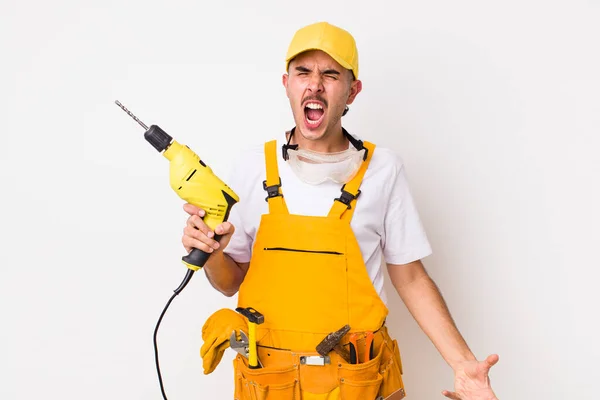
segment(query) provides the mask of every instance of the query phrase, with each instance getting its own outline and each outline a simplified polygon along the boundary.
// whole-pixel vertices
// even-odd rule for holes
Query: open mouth
[[[309,127],[318,127],[322,121],[325,114],[325,111],[322,104],[317,102],[307,102],[304,108],[305,118],[306,122]]]

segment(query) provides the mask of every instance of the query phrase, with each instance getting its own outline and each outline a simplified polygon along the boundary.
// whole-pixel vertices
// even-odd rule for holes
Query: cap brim
[[[311,47],[295,53],[287,58],[286,63],[286,70],[290,71],[289,70],[289,65],[292,60],[300,54],[308,51],[315,50],[319,50],[324,52],[334,59],[339,64],[346,69],[350,70],[354,76],[354,72],[351,65],[345,61],[340,57],[336,54],[327,50],[320,48],[315,47]]]

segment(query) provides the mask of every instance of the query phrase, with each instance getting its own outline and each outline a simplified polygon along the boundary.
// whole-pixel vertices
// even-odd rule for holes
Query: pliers
[[[374,358],[374,346],[373,342],[374,336],[373,332],[369,331],[364,334],[364,350],[362,353],[362,358],[360,362],[364,363]],[[361,340],[362,333],[354,333],[349,336],[350,354],[350,363],[355,364],[359,363],[358,341]]]

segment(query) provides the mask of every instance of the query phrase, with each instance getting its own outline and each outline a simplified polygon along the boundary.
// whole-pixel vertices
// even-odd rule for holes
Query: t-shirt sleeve
[[[245,167],[248,161],[248,157],[244,158],[242,155],[234,165],[228,177],[228,184],[235,193],[240,197],[240,201],[232,207],[228,220],[235,228],[235,230],[227,246],[223,252],[228,255],[235,261],[239,263],[245,263],[250,261],[251,257],[253,243],[252,238],[248,233],[247,224],[244,217],[247,213],[243,210],[249,205],[244,201],[252,190],[250,185],[255,180],[249,180],[247,169]]]
[[[382,238],[382,245],[385,262],[391,264],[406,264],[423,258],[431,254],[432,250],[422,223],[410,189],[404,165],[398,156],[395,180],[391,189],[384,221],[385,234]]]

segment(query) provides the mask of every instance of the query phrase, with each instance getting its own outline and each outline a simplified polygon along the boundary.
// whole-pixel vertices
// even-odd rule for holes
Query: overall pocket
[[[395,339],[390,341],[385,344],[384,351],[381,361],[381,370],[380,372],[383,377],[383,381],[380,392],[379,394],[385,398],[393,393],[400,391],[401,398],[405,396],[404,387],[404,383],[402,377],[403,372],[402,369],[401,358],[399,352],[398,344]]]
[[[361,399],[368,400],[375,399],[379,392],[383,378],[379,373],[376,378],[372,380],[362,381],[364,380],[354,381],[348,378],[342,378],[340,382],[340,400],[356,400]]]
[[[260,293],[253,294],[254,298],[260,300],[259,305],[254,306],[272,322],[271,328],[295,332],[330,332],[347,323],[348,312],[347,263],[341,246],[324,246],[309,248],[297,247],[275,242],[262,245],[256,253],[258,265],[269,266],[254,276],[261,288]],[[303,348],[302,351],[310,351],[314,346],[309,349]],[[290,348],[285,343],[283,348]],[[292,292],[291,287],[295,288]]]
[[[235,381],[234,396],[235,400],[300,400],[297,370],[294,366],[276,367],[266,367],[255,369],[248,368],[247,360],[242,356],[238,354],[234,360]]]
[[[381,343],[379,350],[372,360],[362,363],[355,364],[339,363],[338,374],[341,400],[348,400],[363,399],[367,400],[375,399],[380,391],[383,380],[382,374],[380,373],[382,358],[385,352],[385,343]]]
[[[292,248],[282,247],[265,247],[264,250],[269,251],[283,251],[290,252],[307,253],[320,254],[339,255],[343,255],[343,253],[335,251],[321,250],[309,250]]]

